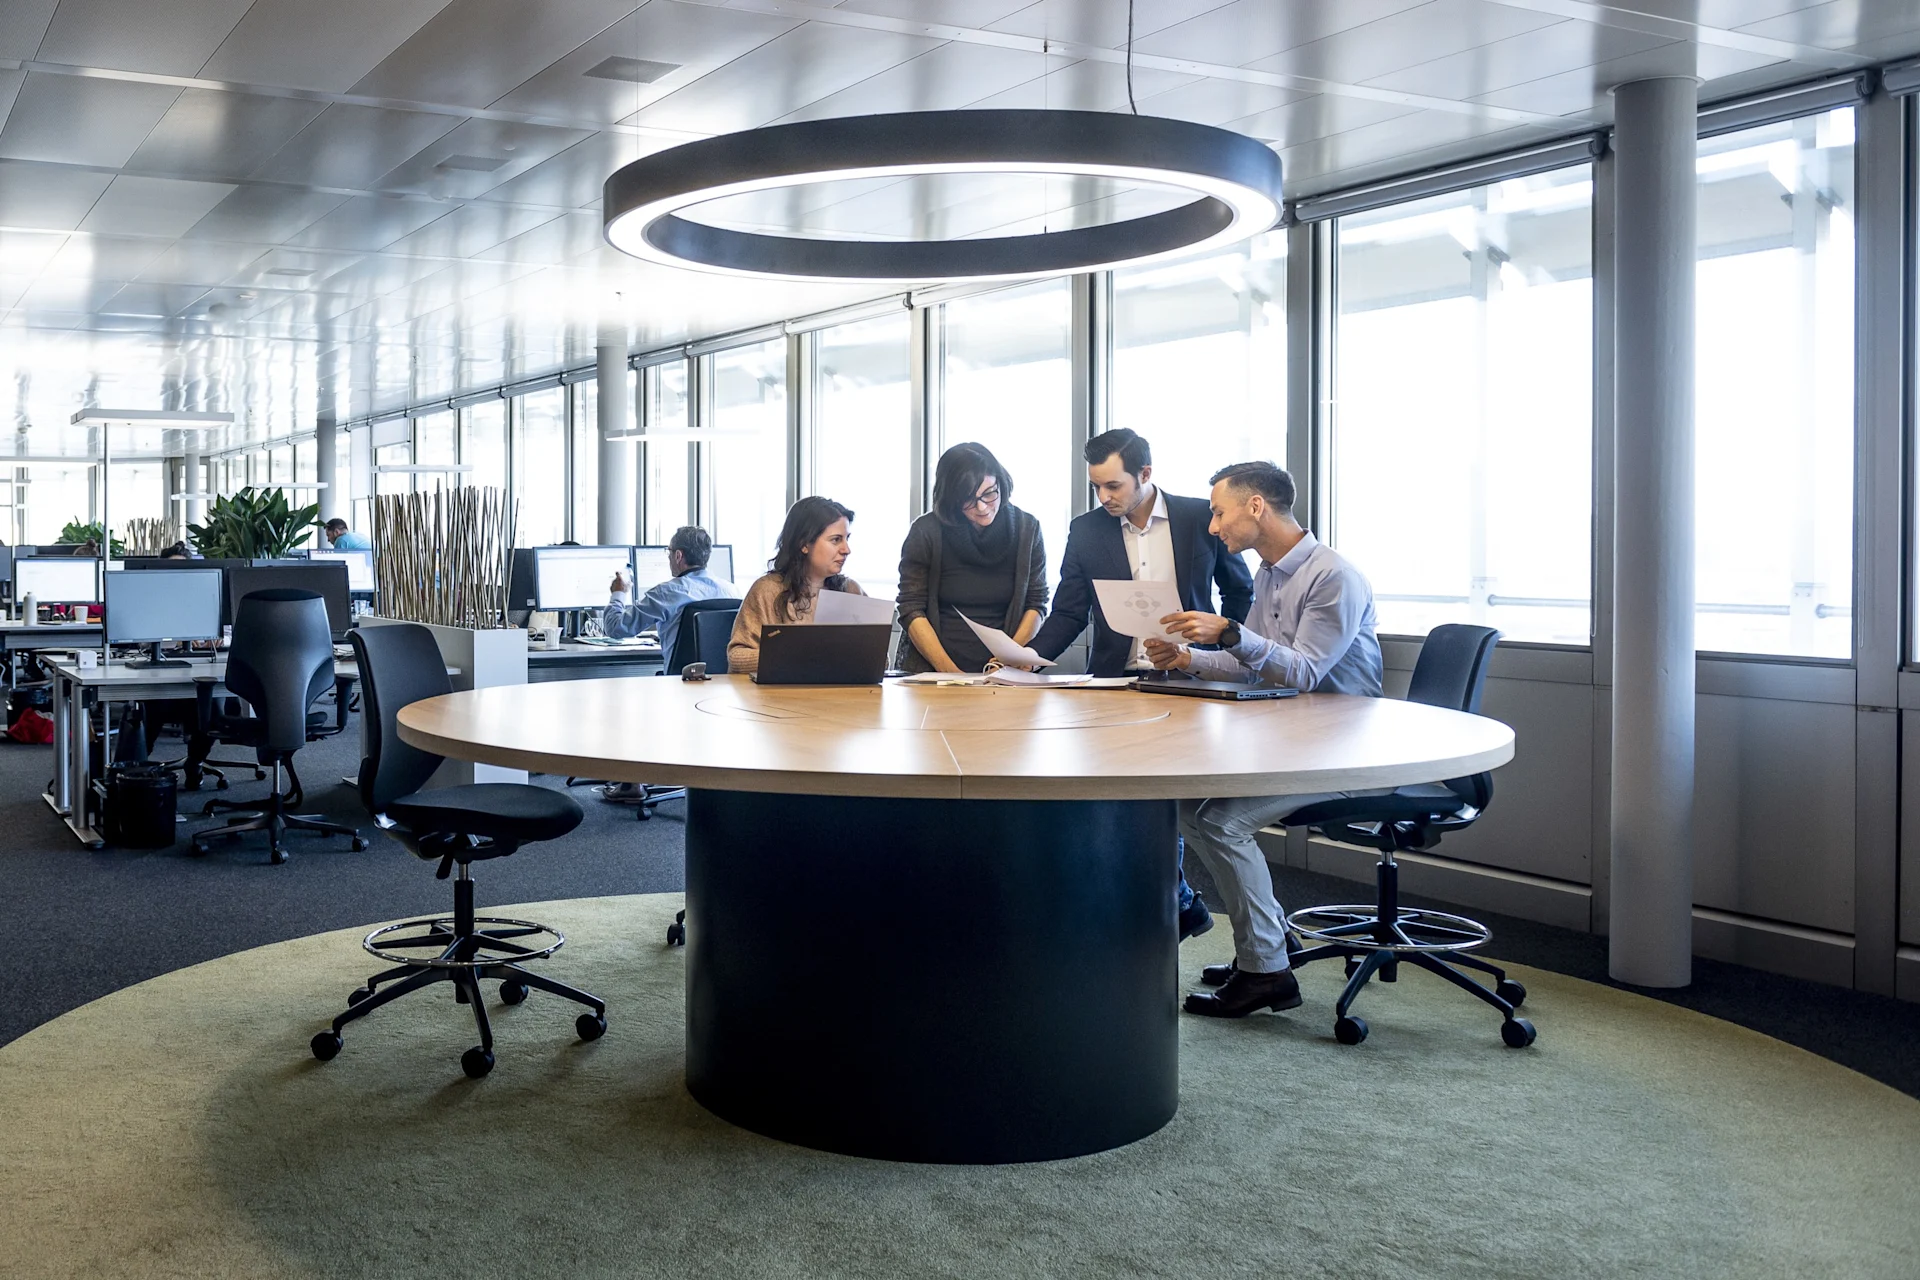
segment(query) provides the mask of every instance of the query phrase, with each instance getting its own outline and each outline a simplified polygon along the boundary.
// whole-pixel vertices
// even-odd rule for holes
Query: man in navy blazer
[[[1094,628],[1088,671],[1100,677],[1154,669],[1140,640],[1113,632],[1098,609],[1092,584],[1095,579],[1174,581],[1183,608],[1216,614],[1244,622],[1252,602],[1251,575],[1243,560],[1209,531],[1212,515],[1209,500],[1168,495],[1153,484],[1149,442],[1125,427],[1093,437],[1084,448],[1089,480],[1101,505],[1071,521],[1052,610],[1029,646],[1044,658],[1055,659],[1082,633],[1091,615]],[[1211,913],[1182,877],[1179,884],[1181,939],[1210,929]],[[1220,607],[1213,603],[1217,586]]]

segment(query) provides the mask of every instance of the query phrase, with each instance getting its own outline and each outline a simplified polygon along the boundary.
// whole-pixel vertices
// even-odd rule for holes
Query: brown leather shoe
[[[1235,970],[1218,992],[1194,992],[1185,997],[1185,1012],[1202,1016],[1229,1018],[1240,1018],[1263,1008],[1279,1011],[1298,1007],[1302,1002],[1296,978],[1291,969],[1270,973]]]
[[[1200,980],[1203,985],[1216,988],[1224,985],[1237,970],[1237,959],[1226,964],[1205,966],[1202,970]]]

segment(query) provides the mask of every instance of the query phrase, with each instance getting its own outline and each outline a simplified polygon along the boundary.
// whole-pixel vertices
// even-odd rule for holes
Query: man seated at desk
[[[327,521],[324,527],[324,534],[330,546],[334,549],[344,551],[372,551],[372,544],[367,535],[353,531],[344,519],[336,517]]]
[[[707,570],[713,542],[710,534],[698,526],[684,526],[676,530],[668,542],[671,577],[652,587],[631,604],[627,603],[632,587],[624,573],[617,573],[611,583],[612,599],[602,618],[602,633],[612,639],[626,639],[650,629],[657,631],[664,658],[671,656],[685,606],[694,601],[737,597],[739,593],[732,583],[713,577]]]
[[[1156,669],[1185,671],[1201,679],[1260,683],[1318,692],[1381,696],[1382,664],[1371,585],[1358,569],[1303,528],[1294,518],[1295,485],[1289,473],[1267,462],[1229,466],[1212,476],[1211,529],[1234,555],[1253,547],[1262,563],[1253,580],[1254,603],[1243,626],[1225,617],[1194,611],[1171,614],[1160,620],[1185,643],[1156,639],[1143,642]],[[1188,995],[1185,1011],[1206,1016],[1239,1018],[1261,1008],[1286,1009],[1302,1002],[1286,949],[1286,916],[1275,895],[1271,872],[1254,837],[1259,830],[1309,805],[1362,792],[1182,800],[1178,824],[1188,846],[1198,853],[1223,897],[1235,932],[1235,962],[1209,968],[1202,978],[1220,990]],[[1188,644],[1218,645],[1216,650],[1191,649]]]

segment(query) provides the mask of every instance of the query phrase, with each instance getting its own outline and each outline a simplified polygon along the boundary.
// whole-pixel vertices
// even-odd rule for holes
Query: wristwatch
[[[1241,642],[1242,634],[1238,623],[1229,621],[1217,638],[1218,647],[1223,650],[1230,650],[1234,648]]]

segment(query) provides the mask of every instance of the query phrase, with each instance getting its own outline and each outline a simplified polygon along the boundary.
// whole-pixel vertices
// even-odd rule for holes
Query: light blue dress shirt
[[[1371,696],[1382,695],[1382,662],[1372,590],[1367,578],[1346,559],[1308,533],[1276,564],[1262,564],[1253,579],[1254,599],[1238,645],[1227,651],[1191,650],[1189,673],[1203,679],[1260,683],[1302,690]]]
[[[357,551],[372,551],[372,544],[370,539],[367,535],[350,530],[340,535],[331,545],[335,550]]]
[[[630,638],[647,629],[657,629],[664,657],[671,657],[684,606],[692,601],[736,597],[739,593],[732,583],[711,576],[704,567],[658,584],[631,605],[625,603],[624,593],[616,594],[602,617],[602,630],[607,637],[618,639]]]

